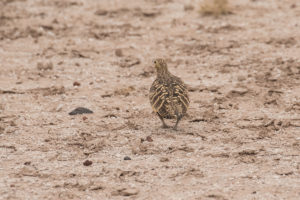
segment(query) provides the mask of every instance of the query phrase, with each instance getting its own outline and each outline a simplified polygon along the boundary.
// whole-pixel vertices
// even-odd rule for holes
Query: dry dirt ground
[[[199,15],[199,1],[169,0],[71,0],[0,0],[0,129],[0,199],[218,199],[300,199],[300,4],[298,0],[273,1],[269,0],[241,0],[231,1],[231,14],[218,17]],[[160,129],[161,123],[151,110],[147,95],[150,86],[156,75],[151,60],[158,57],[166,57],[171,71],[182,78],[189,86],[191,103],[188,116],[179,124],[179,131]],[[91,109],[95,113],[70,116],[69,112],[80,106]],[[123,160],[127,155],[132,160]]]

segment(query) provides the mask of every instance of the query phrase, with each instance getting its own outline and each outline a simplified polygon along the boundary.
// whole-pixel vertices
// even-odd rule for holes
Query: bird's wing
[[[157,80],[155,80],[152,85],[150,89],[150,93],[149,96],[150,102],[152,107],[155,112],[159,112],[160,109],[164,104],[169,94],[168,95],[168,91],[166,85],[165,85],[161,83]]]
[[[186,112],[190,102],[189,100],[187,88],[185,84],[178,78],[176,77],[173,82],[172,84],[173,94],[172,99],[175,111],[175,113],[182,114],[183,114]]]

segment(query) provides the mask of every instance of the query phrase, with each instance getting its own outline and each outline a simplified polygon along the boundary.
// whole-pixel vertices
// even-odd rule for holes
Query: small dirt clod
[[[87,160],[83,162],[84,167],[85,166],[89,166],[92,165],[93,162],[89,160]]]

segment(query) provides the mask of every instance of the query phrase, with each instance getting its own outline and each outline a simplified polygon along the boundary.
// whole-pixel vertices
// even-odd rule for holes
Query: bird
[[[178,77],[174,75],[169,72],[167,64],[165,60],[161,58],[158,58],[153,61],[156,71],[157,76],[150,88],[149,95],[150,103],[154,112],[156,113],[162,122],[162,128],[169,128],[169,126],[165,123],[164,119],[176,119],[176,123],[173,127],[174,130],[176,130],[179,122],[186,113],[190,102],[187,88],[184,82]]]

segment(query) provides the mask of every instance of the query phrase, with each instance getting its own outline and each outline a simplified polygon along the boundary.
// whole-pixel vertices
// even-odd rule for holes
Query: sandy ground
[[[0,0],[0,194],[0,199],[196,199],[200,200],[213,199],[221,200],[242,199],[300,199],[300,3],[296,0],[275,1],[265,0],[236,0],[231,3],[232,14],[220,17],[202,16],[198,13],[200,1],[168,0],[100,0]],[[188,115],[179,125],[179,131],[160,129],[161,123],[152,111],[148,99],[149,88],[156,75],[151,60],[158,57],[166,57],[171,72],[181,77],[189,86],[191,103]],[[93,110],[93,114],[69,116],[69,112],[80,106]],[[132,160],[123,160],[127,155]]]

